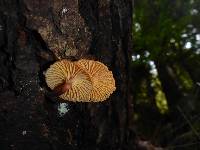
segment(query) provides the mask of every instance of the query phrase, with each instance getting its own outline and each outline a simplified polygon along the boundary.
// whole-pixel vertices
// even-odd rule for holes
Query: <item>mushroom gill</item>
[[[58,94],[61,99],[77,102],[75,101],[88,101],[89,97],[89,94],[93,88],[91,79],[87,72],[82,69],[75,63],[72,62],[64,59],[56,62],[52,65],[50,67],[47,71],[45,75],[46,81],[48,86]]]
[[[115,80],[114,80],[112,72],[107,69],[109,68],[102,63],[97,61],[84,59],[82,59],[78,61],[77,64],[81,67],[86,71],[87,71],[90,76],[91,79],[93,84],[93,88],[91,92],[90,93],[90,101],[96,102],[101,101],[103,101],[107,99],[110,95],[111,94],[116,90],[115,84]]]

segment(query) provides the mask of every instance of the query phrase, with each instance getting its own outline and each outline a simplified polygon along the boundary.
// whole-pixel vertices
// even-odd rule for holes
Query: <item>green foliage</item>
[[[182,67],[175,64],[174,63],[174,68],[177,78],[178,82],[180,82],[180,85],[183,87],[181,87],[184,93],[185,92],[189,92],[194,87],[192,79],[190,77],[189,73]]]
[[[173,51],[181,48],[185,45],[182,44],[182,35],[187,29],[189,24],[191,24],[192,17],[190,14],[191,5],[189,0],[183,1],[177,1],[161,0],[163,1],[156,0],[154,1],[142,0],[135,2],[135,9],[133,17],[134,21],[133,31],[134,41],[135,48],[134,51],[141,54],[142,51],[146,50],[150,51],[151,55],[150,59],[159,59],[160,56],[166,56],[161,59],[167,59],[166,54],[174,53]],[[176,49],[172,49],[173,46]]]
[[[135,103],[135,112],[137,116],[136,124],[138,125],[138,131],[144,136],[145,136],[157,144],[163,145],[165,147],[173,147],[177,144],[181,144],[181,142],[195,142],[193,128],[197,130],[196,134],[200,134],[199,131],[200,121],[198,120],[189,124],[184,117],[182,117],[180,113],[187,113],[186,117],[191,117],[195,114],[200,114],[199,108],[200,104],[199,100],[200,96],[200,46],[200,1],[196,0],[156,0],[152,1],[146,0],[135,0],[135,6],[133,16],[133,31],[132,29],[134,49],[132,56],[133,60],[132,62],[133,92]],[[183,111],[184,112],[178,112],[178,108],[180,105]],[[195,145],[192,147],[186,148],[193,150]]]
[[[159,80],[157,76],[153,76],[151,81],[152,85],[153,88],[155,93],[155,97],[156,105],[159,110],[160,113],[163,114],[167,113],[169,108],[168,107],[167,100],[165,94],[162,89],[160,80]]]

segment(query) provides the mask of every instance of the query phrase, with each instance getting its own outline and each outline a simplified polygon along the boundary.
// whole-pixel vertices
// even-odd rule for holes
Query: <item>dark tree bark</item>
[[[79,0],[1,0],[0,3],[0,109],[0,149],[24,150],[27,149],[33,150],[40,149],[48,150],[77,149],[135,149],[134,142],[135,136],[132,130],[133,124],[132,125],[133,112],[131,95],[129,91],[130,85],[129,67],[130,59],[130,51],[132,47],[131,35],[132,15],[132,0],[101,0],[97,1],[91,0],[85,1]],[[98,60],[104,63],[113,71],[116,82],[117,89],[107,101],[100,103],[76,103],[66,102],[65,107],[69,110],[63,114],[58,110],[62,104],[57,97],[52,96],[51,91],[47,88],[43,73],[56,59],[73,59],[88,58]]]

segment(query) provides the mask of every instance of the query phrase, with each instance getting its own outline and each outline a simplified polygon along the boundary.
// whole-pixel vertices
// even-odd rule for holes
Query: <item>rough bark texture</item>
[[[130,0],[59,0],[1,0],[0,3],[0,149],[5,150],[9,149],[14,150],[35,150],[42,149],[46,150],[79,149],[134,149],[134,141],[135,137],[132,130],[132,120],[133,116],[132,101],[129,91],[129,53],[131,49],[131,45],[132,1]],[[103,62],[113,71],[116,82],[117,90],[107,101],[100,103],[73,103],[67,102],[64,107],[69,110],[65,113],[59,111],[62,104],[57,97],[52,96],[51,92],[47,87],[45,82],[43,73],[55,60],[63,58],[71,59],[90,58]]]

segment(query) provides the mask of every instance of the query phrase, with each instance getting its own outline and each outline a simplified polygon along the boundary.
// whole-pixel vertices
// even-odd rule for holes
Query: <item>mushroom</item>
[[[90,101],[97,102],[106,100],[110,95],[111,94],[116,90],[115,84],[115,80],[114,80],[112,72],[107,69],[109,68],[102,63],[97,61],[84,59],[80,59],[82,60],[77,61],[78,66],[79,66],[85,70],[86,71],[87,71],[90,76],[91,79],[93,84],[93,88],[91,92],[90,93]]]
[[[65,59],[56,62],[52,65],[50,67],[46,72],[45,76],[47,84],[47,85],[59,95],[59,97],[65,100],[74,101],[74,102],[79,101],[88,101],[89,97],[89,93],[90,93],[93,87],[91,79],[89,75],[86,71],[82,69],[75,63]]]

